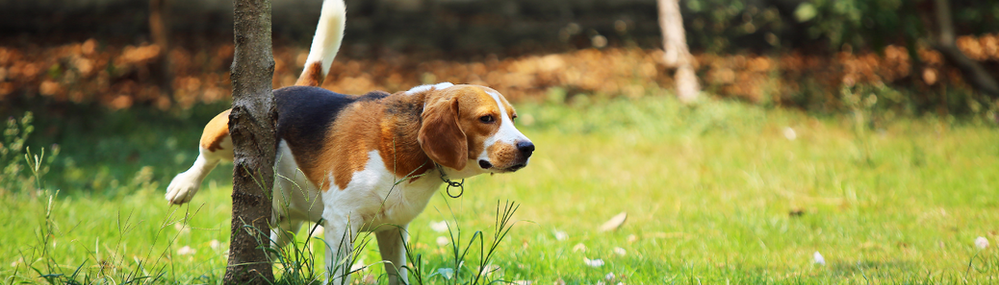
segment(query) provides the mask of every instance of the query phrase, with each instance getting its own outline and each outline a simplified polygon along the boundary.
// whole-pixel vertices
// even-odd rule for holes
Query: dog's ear
[[[422,124],[418,134],[418,142],[429,158],[443,166],[459,170],[463,169],[467,163],[468,157],[468,149],[466,135],[459,125],[458,121],[459,115],[459,103],[456,96],[441,95],[443,96],[428,96],[427,103],[422,115]]]

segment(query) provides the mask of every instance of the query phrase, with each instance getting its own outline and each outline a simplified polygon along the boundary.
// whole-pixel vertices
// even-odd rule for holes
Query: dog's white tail
[[[346,18],[346,8],[343,0],[325,0],[323,3],[320,17],[317,28],[304,69],[295,85],[314,86],[319,86],[325,78],[334,59],[340,48],[343,37]]]

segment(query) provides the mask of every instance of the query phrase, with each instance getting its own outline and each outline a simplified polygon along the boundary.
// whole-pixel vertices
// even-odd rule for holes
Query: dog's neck
[[[434,164],[424,152],[417,141],[417,137],[421,126],[421,115],[423,111],[423,103],[426,99],[427,91],[418,94],[406,95],[397,93],[383,99],[384,112],[385,116],[381,123],[382,141],[380,149],[389,171],[393,172],[398,178],[408,178],[414,181],[435,168]]]
[[[423,176],[439,176],[441,170],[450,179],[462,179],[481,174],[486,172],[476,167],[471,161],[461,170],[445,167],[438,169],[435,164],[425,153],[417,141],[417,137],[422,124],[422,114],[424,110],[426,100],[430,98],[431,90],[415,93],[399,92],[383,99],[384,111],[388,119],[381,122],[384,134],[383,138],[391,138],[393,142],[383,143],[381,151],[385,156],[386,165],[400,178],[410,177],[414,181]],[[393,165],[392,161],[398,162]]]

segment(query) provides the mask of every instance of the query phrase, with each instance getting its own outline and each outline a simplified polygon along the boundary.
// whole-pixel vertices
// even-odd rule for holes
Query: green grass
[[[530,166],[519,173],[468,178],[464,195],[455,200],[442,194],[433,199],[425,212],[410,225],[412,249],[421,256],[423,276],[433,283],[446,282],[437,272],[452,265],[451,248],[436,241],[449,234],[432,231],[429,223],[447,220],[461,228],[463,247],[476,229],[485,232],[487,244],[494,231],[497,201],[517,201],[515,224],[494,255],[492,279],[532,281],[536,284],[591,284],[601,281],[611,284],[830,283],[999,283],[999,133],[993,124],[964,120],[898,117],[872,124],[853,114],[817,117],[792,110],[772,109],[716,100],[687,108],[669,98],[655,96],[638,99],[573,98],[571,104],[527,103],[518,105],[520,129],[538,145]],[[88,185],[65,173],[74,170],[85,178],[104,169],[106,183],[85,189],[63,188],[48,208],[50,190],[0,192],[0,233],[0,273],[4,283],[45,282],[40,274],[65,274],[63,281],[118,283],[144,275],[139,281],[163,283],[219,283],[225,267],[229,219],[230,166],[217,169],[190,206],[169,207],[162,196],[166,182],[195,158],[196,135],[177,134],[173,131],[198,133],[197,124],[167,127],[172,131],[157,130],[163,122],[137,120],[133,131],[98,139],[81,134],[63,139],[101,143],[107,139],[131,150],[152,149],[135,162],[61,142],[63,150],[47,178],[54,185]],[[373,240],[361,253],[363,263],[373,266],[355,275],[354,280],[385,280]],[[599,225],[622,211],[628,214],[627,222],[617,231],[597,232]],[[993,245],[981,251],[972,244],[977,236],[986,236]],[[825,266],[812,263],[815,251],[825,256]],[[600,268],[586,265],[584,259],[604,261]],[[197,251],[191,255],[177,254],[184,245]],[[794,141],[784,136],[787,127],[796,132]],[[75,160],[73,167],[57,166],[63,160]],[[223,245],[213,249],[213,240]]]

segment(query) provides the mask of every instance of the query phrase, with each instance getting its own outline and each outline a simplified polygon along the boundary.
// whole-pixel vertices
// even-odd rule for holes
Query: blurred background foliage
[[[551,88],[565,88],[571,95],[645,96],[654,88],[671,89],[673,83],[660,59],[661,42],[655,0],[554,0],[550,1],[504,0],[348,0],[350,20],[343,49],[328,89],[357,93],[372,89],[394,91],[433,80],[490,84],[521,99],[539,98]],[[897,109],[916,114],[927,112],[966,114],[994,109],[992,99],[977,95],[927,39],[933,28],[933,1],[871,0],[683,0],[681,4],[688,42],[699,64],[697,71],[708,92],[714,96],[831,113],[848,109],[839,98],[841,88],[888,88],[900,92]],[[0,85],[1,115],[39,104],[96,104],[120,110],[137,104],[165,109],[228,99],[228,68],[231,61],[231,0],[163,1],[169,45],[156,43],[150,29],[151,2],[123,0],[58,0],[36,1],[0,0]],[[276,69],[275,86],[288,85],[298,73],[317,18],[319,1],[273,0]],[[996,76],[999,65],[999,2],[982,0],[954,0],[950,1],[959,48]]]
[[[565,47],[565,27],[573,22],[579,26],[570,29],[569,34],[604,35],[613,44],[623,44],[633,39],[642,48],[656,48],[659,42],[655,0],[557,0],[541,1],[519,0],[348,0],[351,22],[348,26],[348,37],[395,47],[423,45],[427,48],[476,52],[507,51],[513,46],[530,45]],[[824,48],[816,51],[837,51],[845,44],[858,48],[877,50],[891,44],[902,44],[926,36],[926,14],[934,9],[930,0],[682,0],[681,5],[690,43],[695,50],[707,52],[765,51],[776,47],[795,48]],[[149,2],[130,0],[54,0],[36,1],[0,0],[0,27],[6,42],[15,39],[39,42],[56,42],[91,38],[143,40],[148,33]],[[210,35],[231,35],[232,1],[220,0],[166,1],[172,30],[187,37],[202,37]],[[318,0],[274,0],[273,5],[275,37],[301,44],[310,40],[318,14]],[[954,23],[961,35],[982,35],[999,31],[999,3],[987,0],[950,0]],[[479,43],[461,42],[466,37],[478,37]]]
[[[0,118],[19,118],[33,110],[36,129],[9,135],[4,145],[20,158],[26,151],[20,145],[45,145],[63,141],[61,163],[52,166],[73,188],[105,189],[126,171],[104,165],[95,172],[67,171],[86,161],[114,156],[114,160],[137,165],[172,165],[157,170],[156,177],[168,177],[192,158],[177,153],[197,137],[181,130],[193,129],[227,106],[230,97],[229,68],[233,57],[231,0],[165,1],[163,8],[168,44],[158,43],[151,26],[152,1],[116,0],[0,0]],[[344,46],[323,86],[338,92],[358,94],[377,89],[393,92],[421,84],[444,81],[489,85],[502,92],[515,103],[576,104],[615,98],[634,99],[650,96],[672,96],[673,74],[662,61],[662,43],[655,0],[371,0],[347,0],[349,18]],[[930,36],[935,28],[933,0],[681,0],[680,5],[689,44],[697,62],[696,71],[709,100],[734,100],[776,108],[798,108],[817,114],[864,113],[870,127],[910,115],[966,118],[994,125],[999,118],[996,98],[974,91],[957,68],[935,48]],[[273,0],[275,87],[291,85],[302,68],[319,13],[319,0]],[[996,79],[999,75],[999,0],[950,0],[958,48]],[[11,144],[15,138],[29,134],[28,143]],[[133,132],[146,127],[155,131]]]
[[[934,44],[936,2],[950,3],[957,48],[994,79],[999,78],[999,0],[679,0],[688,43],[696,61],[696,72],[708,103],[684,105],[674,99],[673,71],[664,63],[656,0],[346,0],[349,18],[344,44],[323,87],[342,93],[360,94],[373,90],[398,91],[441,81],[489,85],[518,105],[520,127],[539,141],[573,141],[533,167],[551,176],[532,179],[495,178],[505,191],[577,187],[605,194],[607,189],[647,191],[644,200],[677,199],[675,214],[693,219],[646,218],[656,222],[678,220],[660,230],[680,232],[678,246],[665,251],[668,256],[680,256],[679,272],[696,272],[704,244],[718,246],[730,254],[759,257],[763,274],[771,273],[773,252],[756,250],[757,232],[778,233],[769,239],[807,254],[819,243],[841,244],[842,256],[877,256],[864,262],[831,263],[830,278],[864,278],[883,268],[919,273],[899,280],[934,280],[937,269],[960,264],[955,280],[970,273],[990,277],[989,272],[965,271],[964,248],[951,245],[952,240],[967,240],[986,231],[994,241],[995,231],[988,228],[990,198],[988,156],[999,152],[987,143],[999,124],[999,98],[975,90],[958,67]],[[4,131],[0,145],[0,197],[47,197],[43,189],[64,189],[63,195],[93,195],[116,198],[139,193],[133,204],[143,205],[198,156],[193,147],[205,122],[230,105],[229,69],[233,58],[232,0],[0,0],[0,117]],[[292,85],[301,70],[318,19],[321,0],[272,0],[276,87]],[[773,278],[746,272],[736,263],[721,270],[754,283]],[[228,166],[209,175],[209,190],[232,181]],[[605,199],[585,199],[563,205],[608,210]],[[790,241],[777,227],[797,224],[805,231]],[[721,206],[749,195],[756,210]],[[165,34],[156,35],[151,15],[162,14]],[[551,191],[570,200],[593,197],[570,191]],[[826,271],[808,263],[809,277]],[[670,163],[649,163],[647,159],[668,156]],[[930,234],[899,235],[911,227]],[[691,191],[661,191],[666,181],[677,188]],[[538,203],[554,199],[548,193],[533,198]],[[844,228],[838,236],[822,230]],[[663,248],[655,239],[648,239],[657,251]],[[690,179],[642,180],[674,176]],[[704,270],[718,273],[715,261]],[[700,204],[725,208],[714,212]],[[914,195],[924,199],[898,200]]]

